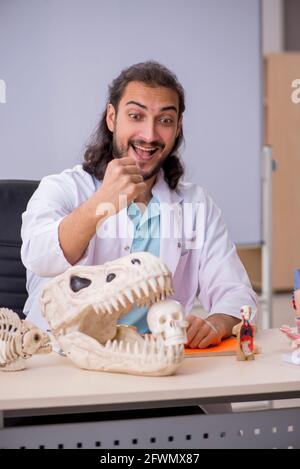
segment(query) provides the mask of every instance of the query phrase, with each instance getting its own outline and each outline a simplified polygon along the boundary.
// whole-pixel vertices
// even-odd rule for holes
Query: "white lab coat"
[[[257,301],[244,268],[229,237],[219,209],[203,189],[195,184],[181,182],[175,191],[170,190],[163,177],[162,169],[151,192],[160,201],[160,257],[173,274],[174,297],[184,306],[186,313],[190,313],[197,295],[208,314],[225,313],[240,318],[240,307],[245,304],[252,306],[253,312],[257,311]],[[30,200],[24,213],[21,234],[23,242],[21,250],[22,261],[27,269],[27,286],[29,297],[23,310],[30,320],[41,327],[47,328],[47,324],[42,317],[39,308],[39,297],[42,288],[48,279],[61,273],[71,266],[65,258],[59,243],[58,234],[58,226],[63,218],[94,194],[101,183],[83,170],[80,164],[71,169],[66,170],[60,174],[44,177]],[[78,265],[97,265],[128,254],[133,240],[134,228],[125,208],[116,215],[109,217],[101,224]],[[119,229],[117,238],[115,229]]]

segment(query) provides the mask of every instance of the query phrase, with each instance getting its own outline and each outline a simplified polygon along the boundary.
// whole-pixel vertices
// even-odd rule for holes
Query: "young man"
[[[97,265],[135,251],[148,251],[160,257],[173,273],[174,297],[185,307],[188,323],[188,342],[191,347],[206,347],[220,342],[222,338],[231,335],[232,328],[240,319],[240,306],[247,304],[256,310],[256,298],[234,246],[230,241],[219,209],[201,187],[180,180],[184,170],[176,153],[183,139],[182,119],[185,108],[184,91],[174,74],[155,61],[135,65],[123,71],[110,85],[108,102],[93,139],[85,153],[84,163],[57,175],[45,177],[30,201],[23,216],[22,237],[22,260],[27,269],[29,298],[23,310],[34,323],[46,327],[39,310],[38,301],[41,288],[48,278],[59,274],[72,265]],[[121,321],[137,326],[140,333],[147,332],[146,308],[135,308]],[[208,313],[207,319],[201,319],[190,314],[196,295]],[[119,232],[111,237],[117,224]]]

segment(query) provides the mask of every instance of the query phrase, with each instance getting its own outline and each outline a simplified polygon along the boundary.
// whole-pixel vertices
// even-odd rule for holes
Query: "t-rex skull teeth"
[[[171,274],[159,258],[144,252],[137,252],[100,266],[75,266],[50,281],[44,288],[40,301],[41,309],[62,349],[80,368],[149,375],[164,375],[173,373],[183,358],[183,344],[169,346],[161,338],[144,339],[130,327],[117,326],[117,320],[132,309],[133,304],[140,306],[149,306],[163,299],[172,292]]]
[[[66,354],[75,364],[81,368],[103,371],[109,371],[144,375],[159,376],[173,374],[183,359],[184,345],[180,344],[171,346],[167,346],[163,343],[157,344],[156,343],[150,344],[144,340],[142,345],[137,341],[133,344],[126,342],[126,338],[120,341],[116,339],[112,341],[110,340],[103,346],[93,338],[79,332],[73,332],[59,338],[59,343]]]

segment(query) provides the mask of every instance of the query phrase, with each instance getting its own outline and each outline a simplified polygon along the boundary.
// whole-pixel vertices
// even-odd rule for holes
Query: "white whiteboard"
[[[221,208],[233,240],[240,244],[261,244],[261,174],[262,116],[260,10],[260,0],[38,0],[0,0],[0,78],[6,82],[6,104],[0,103],[0,140],[1,178],[19,178],[38,179],[46,174],[58,172],[81,161],[84,147],[104,108],[108,85],[123,68],[137,62],[152,59],[160,61],[176,73],[186,90],[187,109],[184,122],[186,144],[183,153],[188,179],[205,186]]]

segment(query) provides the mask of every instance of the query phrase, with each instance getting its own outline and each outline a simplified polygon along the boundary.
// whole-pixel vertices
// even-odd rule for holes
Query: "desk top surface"
[[[284,394],[300,392],[300,366],[289,364],[282,361],[282,354],[289,352],[289,342],[278,330],[268,330],[259,332],[255,342],[262,348],[262,352],[254,361],[240,362],[233,356],[185,358],[175,375],[167,377],[147,377],[122,374],[81,370],[67,359],[53,352],[49,355],[32,357],[26,361],[27,369],[17,372],[0,372],[0,411],[8,410],[82,406],[101,406],[117,404],[168,401],[199,399],[199,403],[204,400],[214,398],[216,402],[227,397],[237,401],[238,396],[244,400],[248,396],[270,395],[270,399],[277,393]]]

